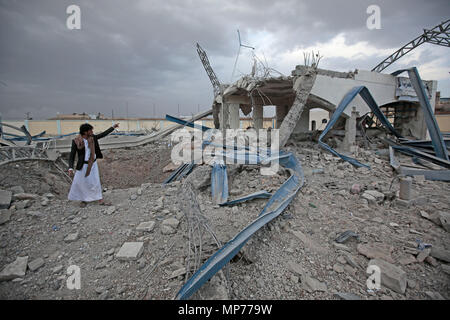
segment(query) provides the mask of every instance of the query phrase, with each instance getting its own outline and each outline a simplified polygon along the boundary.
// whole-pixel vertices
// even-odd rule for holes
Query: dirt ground
[[[450,211],[450,184],[413,179],[414,202],[408,207],[397,201],[399,182],[387,159],[370,150],[359,153],[358,160],[371,165],[372,170],[357,169],[324,151],[313,142],[297,142],[287,147],[302,164],[306,179],[305,184],[284,212],[254,235],[235,259],[197,292],[192,298],[204,299],[339,299],[338,293],[350,293],[361,299],[450,299],[449,261],[445,257],[437,258],[431,252],[423,261],[417,246],[417,240],[449,253],[450,247],[450,234],[432,218],[433,214]],[[48,174],[52,173],[61,184],[60,196],[66,194],[68,186],[53,168],[41,165],[31,178],[15,168],[0,168],[9,177],[2,180],[0,190],[20,185],[28,192],[38,195],[24,207],[23,200],[12,201],[10,220],[0,226],[0,270],[19,257],[28,256],[28,262],[41,258],[44,264],[35,271],[28,269],[25,275],[12,280],[0,282],[0,299],[173,299],[183,284],[196,268],[218,249],[217,242],[186,214],[186,182],[176,182],[165,186],[160,183],[169,173],[161,174],[170,156],[169,148],[162,142],[141,148],[104,151],[105,159],[99,161],[102,183],[108,189],[103,195],[113,206],[107,207],[92,203],[84,208],[61,197],[47,195],[55,192],[51,185],[40,190],[36,181],[44,181]],[[188,177],[194,187],[194,193],[206,225],[210,227],[220,244],[224,244],[257,217],[268,200],[258,199],[230,207],[221,207],[211,202],[210,166],[197,167]],[[257,166],[229,165],[228,169],[230,200],[261,190],[273,192],[288,178],[285,170],[269,178],[261,175]],[[400,293],[384,285],[378,290],[368,290],[366,269],[373,255],[388,262],[406,272],[407,284],[405,293]],[[134,261],[121,261],[116,256],[124,242],[144,242],[142,255]],[[81,289],[67,289],[67,267],[77,265],[81,273]],[[336,237],[349,229],[359,236],[340,244],[335,241]],[[382,199],[368,202],[363,195],[368,189],[383,193]],[[137,226],[143,222],[155,222],[151,231],[138,231]],[[66,236],[78,232],[75,240],[67,243]],[[357,183],[359,193],[350,193]],[[20,177],[14,181],[13,174]]]

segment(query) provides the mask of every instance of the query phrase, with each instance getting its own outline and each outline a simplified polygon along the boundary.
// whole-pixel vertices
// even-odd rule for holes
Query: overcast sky
[[[161,1],[105,0],[78,1],[52,0],[0,0],[0,111],[5,119],[23,119],[28,111],[34,119],[45,119],[60,113],[103,113],[110,118],[113,109],[115,116],[125,116],[127,103],[130,117],[152,117],[156,108],[156,116],[163,116],[167,113],[177,115],[179,104],[182,116],[209,109],[213,97],[211,84],[197,55],[195,45],[198,41],[208,54],[211,64],[222,83],[230,82],[239,44],[236,29],[240,30],[243,42],[256,48],[255,55],[266,60],[269,66],[287,75],[299,64],[303,64],[303,51],[318,50],[324,56],[320,64],[322,68],[344,71],[372,68],[391,53],[423,32],[423,28],[431,28],[450,17],[450,5],[448,0],[419,1],[387,0],[324,1],[268,0],[241,1],[227,0],[218,1],[168,0]],[[450,61],[449,48],[428,44],[424,44],[384,71],[391,72],[403,67],[417,66],[424,80],[437,80],[441,96],[450,96]],[[373,4],[379,5],[381,12],[381,30],[370,30],[366,27],[367,7]],[[68,30],[66,9],[71,3],[81,7],[81,30]],[[234,78],[251,70],[250,50],[242,49]]]

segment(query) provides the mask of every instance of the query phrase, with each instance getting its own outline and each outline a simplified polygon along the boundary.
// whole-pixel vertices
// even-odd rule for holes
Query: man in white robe
[[[103,199],[98,167],[96,159],[103,158],[98,142],[98,140],[106,136],[120,125],[116,124],[104,132],[94,136],[92,125],[86,123],[80,126],[80,134],[76,138],[72,140],[72,146],[69,161],[69,175],[74,178],[68,196],[68,200],[81,201],[81,206],[84,207],[87,202],[98,201],[102,205],[107,205]],[[78,162],[74,173],[74,162],[76,153],[78,156]]]

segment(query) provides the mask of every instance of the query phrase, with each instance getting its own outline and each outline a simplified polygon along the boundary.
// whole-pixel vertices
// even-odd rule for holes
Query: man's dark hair
[[[93,126],[87,123],[80,125],[80,134],[82,135],[86,133],[88,131],[93,129]]]

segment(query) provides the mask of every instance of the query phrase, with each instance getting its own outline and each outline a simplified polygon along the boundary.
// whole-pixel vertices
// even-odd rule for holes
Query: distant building
[[[48,119],[49,120],[103,120],[108,119],[104,116],[105,115],[100,113],[96,114],[87,114],[83,112],[84,113],[78,114],[80,113],[66,114],[59,114],[55,117]]]

